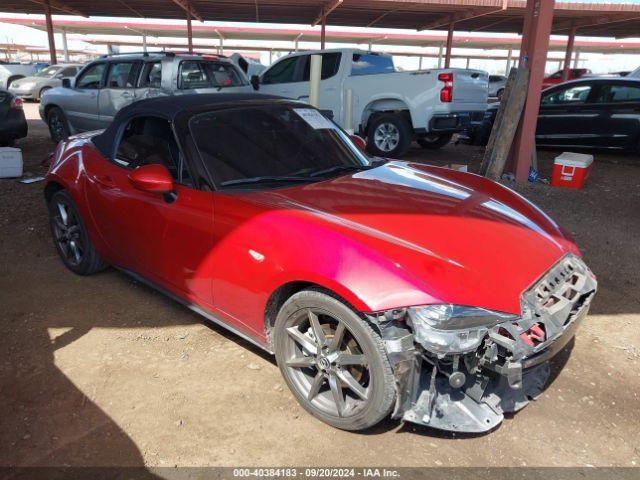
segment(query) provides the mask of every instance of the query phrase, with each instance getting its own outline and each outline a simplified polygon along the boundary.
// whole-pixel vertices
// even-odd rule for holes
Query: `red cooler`
[[[555,158],[552,178],[551,183],[552,186],[578,189],[582,188],[591,171],[593,164],[593,155],[565,152]]]

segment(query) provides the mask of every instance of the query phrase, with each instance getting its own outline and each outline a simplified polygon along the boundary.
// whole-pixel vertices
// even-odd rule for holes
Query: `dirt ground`
[[[369,433],[347,433],[326,426],[303,411],[287,390],[272,358],[220,328],[205,324],[199,316],[119,272],[111,270],[89,278],[78,277],[66,270],[54,251],[48,227],[41,182],[27,185],[14,180],[0,180],[0,466],[80,465],[85,466],[266,466],[289,465],[367,466],[640,466],[640,199],[640,156],[598,154],[591,180],[583,191],[558,190],[538,183],[517,189],[544,209],[572,232],[601,285],[590,316],[577,334],[573,350],[557,359],[567,364],[540,399],[486,435],[452,435],[389,420]],[[27,104],[31,134],[20,142],[28,173],[42,173],[38,163],[54,148],[37,113],[37,104]],[[451,145],[438,152],[411,151],[411,159],[437,163],[467,163],[476,167],[481,154],[477,148]],[[539,153],[543,175],[557,152],[544,151]],[[479,255],[490,245],[477,245]]]

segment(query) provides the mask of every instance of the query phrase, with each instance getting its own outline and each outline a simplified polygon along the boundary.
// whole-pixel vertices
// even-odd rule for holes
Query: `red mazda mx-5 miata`
[[[107,130],[72,137],[58,146],[48,173],[45,191],[55,245],[67,268],[84,276],[112,265],[161,290],[206,317],[274,354],[287,384],[303,407],[326,423],[342,429],[359,430],[372,426],[388,416],[448,431],[484,432],[501,423],[504,412],[516,412],[542,391],[549,376],[549,361],[573,337],[576,327],[587,314],[597,283],[566,232],[542,211],[507,188],[476,175],[414,163],[368,157],[356,142],[317,109],[301,103],[257,94],[220,94],[165,97],[140,101],[121,110]]]

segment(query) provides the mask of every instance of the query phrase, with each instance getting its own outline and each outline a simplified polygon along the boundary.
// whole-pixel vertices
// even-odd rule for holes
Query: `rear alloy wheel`
[[[413,133],[408,121],[400,114],[388,113],[390,114],[382,114],[374,118],[368,128],[367,143],[367,149],[374,155],[382,157],[399,158],[403,156],[409,149],[413,137]]]
[[[362,430],[377,424],[389,414],[395,397],[394,378],[381,338],[370,326],[341,301],[321,291],[305,290],[294,295],[285,303],[277,317],[274,334],[276,358],[283,377],[300,404],[313,415],[332,426],[346,430]]]
[[[62,189],[54,194],[48,205],[51,230],[55,246],[65,266],[75,273],[81,275],[89,275],[104,269],[106,265],[102,261],[90,240],[84,223],[70,195]]]
[[[47,116],[47,121],[51,138],[56,143],[67,139],[70,134],[68,123],[66,117],[61,109],[57,107],[52,107]]]
[[[446,145],[451,141],[453,134],[428,134],[418,138],[417,142],[422,148],[427,149],[437,149],[441,148]]]

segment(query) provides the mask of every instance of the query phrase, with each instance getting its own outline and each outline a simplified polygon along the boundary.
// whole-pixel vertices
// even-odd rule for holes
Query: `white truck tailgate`
[[[453,103],[486,103],[488,95],[488,76],[487,72],[478,70],[452,69],[453,77]]]

